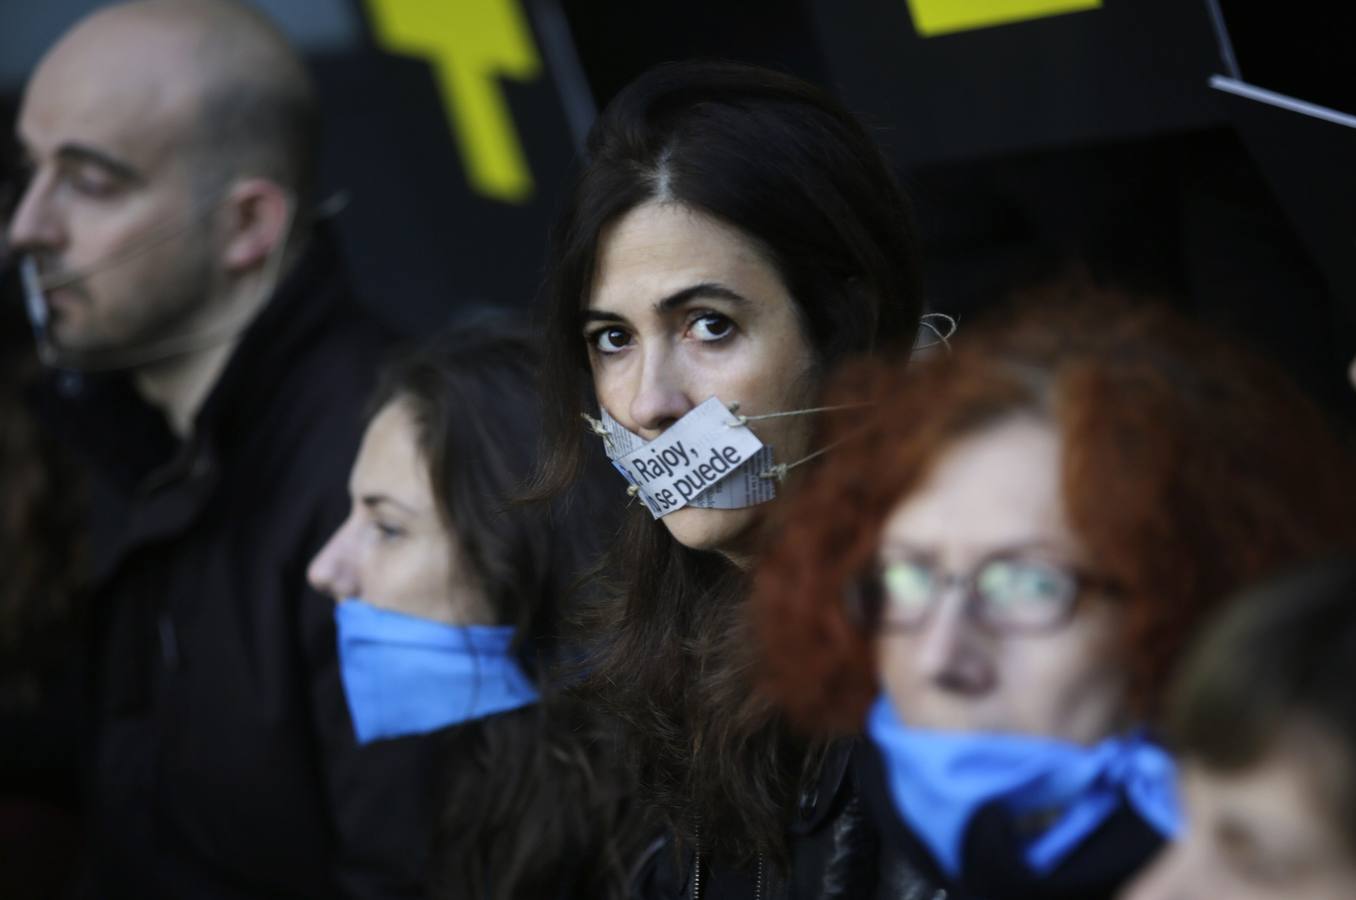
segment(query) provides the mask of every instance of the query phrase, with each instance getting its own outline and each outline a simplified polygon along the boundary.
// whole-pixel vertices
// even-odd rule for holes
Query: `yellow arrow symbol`
[[[925,38],[961,31],[985,28],[1026,20],[1100,8],[1102,0],[907,0],[917,33]]]
[[[530,80],[539,76],[541,64],[529,27],[516,0],[366,0],[377,42],[389,51],[427,58],[433,65],[471,186],[478,192],[505,202],[523,202],[532,195],[534,184],[499,78]]]

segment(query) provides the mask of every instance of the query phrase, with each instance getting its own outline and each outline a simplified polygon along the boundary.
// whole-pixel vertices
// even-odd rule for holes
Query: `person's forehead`
[[[959,439],[941,451],[924,481],[906,497],[900,498],[885,525],[885,539],[907,543],[933,541],[964,545],[978,555],[1000,547],[1038,540],[1071,545],[1075,540],[1064,517],[1060,488],[1061,440],[1049,424],[1026,417],[1015,417]]]
[[[34,73],[25,90],[17,127],[19,140],[37,154],[51,153],[67,143],[94,147],[142,167],[153,168],[172,148],[182,146],[199,106],[198,80],[181,40],[169,40],[156,29],[112,28],[79,29],[53,47]]]
[[[431,511],[433,506],[432,488],[427,464],[417,442],[417,432],[411,409],[405,402],[398,400],[384,406],[372,420],[365,434],[351,477],[351,487],[354,495],[387,495],[416,511]]]
[[[736,279],[754,284],[776,280],[778,276],[752,239],[734,227],[697,210],[674,203],[652,201],[630,210],[600,233],[597,270],[588,305],[597,306],[622,299],[645,303],[657,298],[650,295],[693,282]]]

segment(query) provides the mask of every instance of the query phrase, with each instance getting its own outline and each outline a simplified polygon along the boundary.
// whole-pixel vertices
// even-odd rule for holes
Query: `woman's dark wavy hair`
[[[559,620],[585,561],[597,551],[589,536],[597,533],[597,521],[590,521],[586,493],[555,503],[517,503],[513,501],[534,469],[540,426],[535,345],[511,325],[483,316],[449,330],[386,369],[374,399],[373,413],[394,401],[410,408],[441,516],[457,535],[500,623],[517,627],[517,653],[526,671],[533,674],[544,697],[541,704],[450,730],[445,749],[445,793],[431,879],[439,896],[490,898],[565,896],[618,897],[625,881],[631,837],[622,821],[628,804],[610,763],[612,751],[599,735],[592,718],[576,700],[553,691],[552,665],[558,648]]]
[[[81,537],[87,490],[83,474],[63,447],[44,431],[27,404],[26,389],[40,378],[41,368],[28,338],[27,323],[3,319],[0,328],[12,327],[26,346],[7,339],[0,343],[0,710],[29,712],[42,702],[42,685],[67,665],[87,617],[77,589],[86,565],[86,549]]]
[[[703,213],[738,229],[756,244],[786,284],[821,372],[848,354],[893,349],[907,355],[920,319],[916,250],[909,203],[878,146],[864,127],[827,93],[794,77],[733,63],[691,62],[659,66],[636,79],[609,104],[590,134],[588,160],[554,229],[546,289],[545,409],[547,447],[535,489],[545,496],[567,487],[589,455],[599,455],[579,415],[595,409],[581,317],[591,291],[600,240],[606,228],[631,209],[650,201],[671,202]],[[699,824],[704,848],[727,861],[742,862],[759,853],[784,859],[785,829],[797,781],[805,775],[806,752],[766,710],[748,708],[750,680],[742,633],[746,577],[721,555],[686,550],[639,506],[630,510],[604,570],[614,576],[605,597],[582,617],[584,636],[593,638],[587,668],[589,693],[620,721],[646,803],[681,840],[695,840]],[[615,502],[626,502],[619,482]]]

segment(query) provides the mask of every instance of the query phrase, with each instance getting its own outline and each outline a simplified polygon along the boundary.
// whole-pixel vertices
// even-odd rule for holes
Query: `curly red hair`
[[[833,380],[825,404],[872,403],[823,424],[820,446],[838,444],[781,512],[778,533],[756,574],[752,610],[765,649],[763,687],[794,721],[816,733],[856,730],[878,690],[872,636],[848,614],[842,590],[873,558],[885,520],[957,441],[1015,414],[1034,414],[1053,424],[1063,439],[1062,488],[1066,514],[1095,566],[1122,585],[1128,620],[1118,639],[1138,713],[1153,722],[1177,657],[1199,623],[1223,597],[1279,567],[1335,549],[1356,547],[1356,470],[1321,413],[1281,372],[1161,307],[1082,287],[1062,296],[1028,300],[958,338],[951,353],[911,364],[871,361],[851,364]]]

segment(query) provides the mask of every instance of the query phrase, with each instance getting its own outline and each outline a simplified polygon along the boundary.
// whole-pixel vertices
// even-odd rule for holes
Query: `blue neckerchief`
[[[927,846],[942,870],[955,880],[961,877],[963,848],[968,827],[978,811],[993,804],[1014,814],[1054,813],[1054,821],[1024,846],[1024,861],[1035,875],[1048,875],[1100,825],[1126,803],[1149,826],[1168,839],[1176,835],[1183,822],[1176,795],[1176,766],[1167,753],[1138,734],[1109,738],[1091,747],[1051,739],[1019,735],[929,731],[905,726],[884,696],[875,701],[868,717],[867,731],[885,762],[886,778],[895,808],[910,830]]]
[[[356,598],[338,603],[335,612],[341,675],[358,742],[424,733],[518,708],[536,702],[539,694],[510,649],[514,634],[513,627],[455,626],[377,608]]]

